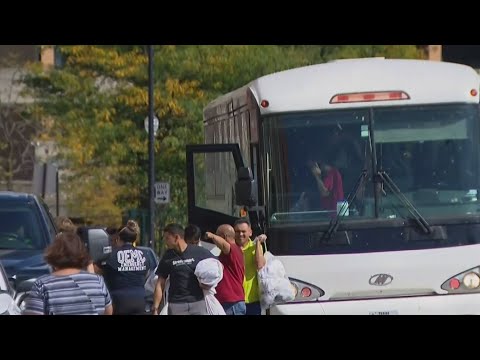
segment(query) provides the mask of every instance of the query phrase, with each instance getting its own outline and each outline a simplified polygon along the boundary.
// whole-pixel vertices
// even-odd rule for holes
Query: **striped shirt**
[[[24,313],[29,314],[54,315],[103,315],[106,307],[112,303],[111,298],[102,276],[89,273],[85,271],[81,271],[80,273],[60,276],[51,274],[43,276],[37,279],[25,301],[25,308]]]

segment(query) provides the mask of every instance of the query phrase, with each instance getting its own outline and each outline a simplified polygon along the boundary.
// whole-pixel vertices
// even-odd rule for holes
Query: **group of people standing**
[[[51,273],[36,280],[25,302],[24,314],[95,314],[116,315],[145,314],[145,281],[149,273],[155,271],[158,278],[155,289],[152,311],[154,315],[159,314],[163,296],[168,294],[164,302],[168,307],[168,315],[207,315],[207,309],[204,296],[205,285],[200,284],[195,274],[196,265],[204,259],[216,257],[213,253],[203,246],[201,229],[194,225],[190,225],[185,228],[177,224],[168,224],[163,231],[163,236],[167,250],[161,259],[158,267],[145,250],[134,246],[139,237],[139,226],[133,221],[128,221],[126,225],[118,229],[112,228],[107,229],[111,237],[113,250],[106,260],[100,263],[93,263],[75,225],[67,218],[60,218],[56,224],[60,232],[45,252],[45,259],[52,269]],[[223,278],[217,286],[215,295],[227,315],[261,315],[257,273],[265,264],[263,245],[267,237],[263,234],[253,241],[251,225],[247,219],[239,219],[232,225],[226,224],[219,226],[215,233],[206,232],[203,239],[211,242],[221,251],[217,258],[223,266]]]
[[[238,219],[234,225],[224,224],[218,227],[215,234],[210,232],[205,232],[205,240],[213,242],[220,251],[218,259],[223,266],[223,278],[217,286],[215,295],[227,315],[261,315],[257,275],[257,270],[265,265],[264,251],[262,245],[266,239],[265,235],[258,236],[256,243],[251,240],[252,232],[250,222],[245,219]],[[199,283],[195,274],[195,269],[198,263],[205,259],[214,257],[213,253],[202,246],[200,229],[194,225],[190,225],[183,229],[179,224],[169,224],[164,230],[163,234],[165,243],[168,249],[162,258],[156,272],[158,278],[155,290],[152,314],[159,314],[164,293],[168,293],[168,315],[207,315],[207,309],[203,293],[202,284]],[[168,278],[168,292],[165,291]]]

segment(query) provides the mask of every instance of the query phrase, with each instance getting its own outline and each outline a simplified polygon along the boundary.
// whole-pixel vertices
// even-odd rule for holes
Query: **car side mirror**
[[[16,284],[15,277],[9,277],[8,280],[9,283],[12,288],[14,289],[16,288]]]
[[[236,205],[243,206],[255,206],[257,203],[257,186],[256,182],[253,178],[253,173],[249,167],[241,167],[238,171],[238,177],[235,185],[236,201]]]
[[[90,228],[84,227],[79,230],[79,234],[82,239],[85,243],[89,252],[91,259],[96,263],[106,260],[112,251],[112,248],[109,234],[102,228]]]
[[[16,293],[25,293],[30,291],[33,285],[36,280],[36,278],[30,278],[30,279],[22,281],[17,281],[18,284],[15,288]]]

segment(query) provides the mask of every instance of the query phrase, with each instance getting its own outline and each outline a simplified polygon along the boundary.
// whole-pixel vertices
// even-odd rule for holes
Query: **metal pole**
[[[48,167],[47,163],[43,163],[43,167],[42,182],[42,199],[45,200],[46,191],[47,181],[47,173]]]
[[[58,218],[59,214],[59,170],[57,166],[56,171],[56,187],[55,185],[56,191],[56,215]]]
[[[153,45],[148,45],[148,71],[149,81],[148,90],[149,112],[149,122],[148,127],[149,143],[149,212],[150,216],[149,237],[149,246],[154,248],[155,220],[154,186],[155,180],[154,157],[154,143],[155,139],[154,132],[154,110],[153,87]]]

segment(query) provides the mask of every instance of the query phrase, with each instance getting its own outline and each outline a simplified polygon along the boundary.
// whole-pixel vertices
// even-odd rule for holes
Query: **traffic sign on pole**
[[[158,204],[168,204],[170,201],[170,186],[168,182],[156,182],[155,185],[155,202]]]

